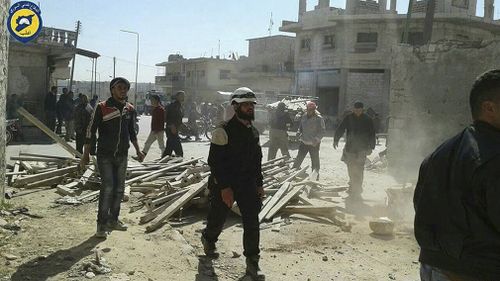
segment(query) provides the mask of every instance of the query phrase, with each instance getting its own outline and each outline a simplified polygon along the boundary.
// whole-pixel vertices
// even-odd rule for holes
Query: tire
[[[13,135],[11,131],[10,130],[6,130],[6,145],[10,144],[11,140],[12,142],[13,136]]]

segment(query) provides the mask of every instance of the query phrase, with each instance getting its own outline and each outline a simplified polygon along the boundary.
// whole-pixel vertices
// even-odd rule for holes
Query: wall
[[[366,72],[362,72],[358,70],[352,70],[347,73],[347,86],[344,107],[347,109],[351,109],[355,101],[360,101],[364,103],[366,110],[370,107],[384,119],[389,113],[388,103],[389,105],[389,76],[387,72],[376,72],[370,71]]]
[[[388,155],[390,164],[390,172],[400,181],[415,182],[418,172],[418,168],[422,160],[437,147],[440,143],[461,131],[464,127],[471,123],[470,113],[468,102],[470,88],[476,77],[487,70],[494,68],[500,68],[500,41],[491,41],[480,44],[465,43],[456,41],[430,45],[419,48],[414,48],[406,46],[398,46],[393,49],[391,86],[390,93],[390,111]]]
[[[8,82],[7,78],[8,72],[8,45],[9,39],[6,24],[7,11],[9,6],[9,1],[1,1],[0,4],[0,108],[5,109],[0,111],[0,184],[0,203],[4,202],[5,180],[6,160],[5,154],[6,138],[5,136],[6,132],[5,121],[6,116],[5,114],[7,86]]]

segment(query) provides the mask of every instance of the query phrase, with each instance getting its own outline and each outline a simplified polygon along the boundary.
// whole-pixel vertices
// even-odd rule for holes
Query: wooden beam
[[[20,186],[35,182],[40,181],[44,179],[53,177],[57,176],[61,176],[70,173],[78,171],[79,168],[78,165],[73,165],[75,166],[72,166],[56,170],[38,174],[32,175],[25,177],[17,179],[17,180],[14,184],[14,186]]]
[[[279,189],[271,198],[260,212],[259,215],[259,222],[262,222],[265,217],[268,213],[273,207],[281,198],[288,190],[290,186],[290,182],[284,182]]]
[[[128,185],[132,183],[140,181],[144,179],[149,178],[155,175],[159,175],[164,172],[169,171],[184,165],[194,163],[198,161],[204,157],[200,157],[198,158],[197,158],[186,161],[169,166],[152,172],[126,181],[125,184]]]
[[[38,119],[22,107],[19,107],[17,111],[20,114],[25,118],[32,123],[46,134],[55,141],[63,148],[68,152],[73,155],[80,157],[82,157],[82,154],[76,150],[76,149],[71,146],[63,139],[56,134]]]
[[[94,168],[93,166],[89,166],[82,176],[78,182],[78,186],[81,188],[85,186],[90,178],[94,173]]]
[[[64,175],[59,175],[61,176],[56,176],[48,178],[34,182],[29,183],[22,187],[29,189],[39,187],[52,186],[61,183],[61,182],[64,178]]]
[[[294,197],[302,191],[302,189],[306,186],[301,185],[299,186],[294,186],[290,192],[289,192],[273,206],[271,210],[266,214],[264,219],[268,220],[271,219]]]
[[[204,189],[205,189],[208,184],[208,179],[203,180],[203,181],[192,186],[188,192],[183,195],[165,210],[164,213],[159,216],[152,221],[151,224],[146,227],[146,232],[151,232],[161,227],[164,223],[167,220],[176,212],[193,198]]]

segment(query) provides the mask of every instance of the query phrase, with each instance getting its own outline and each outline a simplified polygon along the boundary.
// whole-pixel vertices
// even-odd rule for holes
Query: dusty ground
[[[93,280],[153,280],[157,281],[178,280],[244,280],[244,258],[234,254],[241,255],[242,228],[238,216],[230,217],[218,244],[221,256],[217,261],[204,258],[199,239],[206,210],[191,210],[183,214],[195,218],[193,222],[173,228],[165,227],[151,234],[144,234],[145,227],[138,225],[140,212],[129,214],[130,203],[123,203],[122,208],[123,219],[131,226],[127,232],[113,232],[105,242],[91,238],[95,231],[96,203],[74,207],[57,205],[52,202],[59,197],[52,189],[13,199],[11,203],[29,208],[31,213],[39,215],[44,218],[30,218],[26,216],[0,217],[11,223],[16,223],[22,228],[17,232],[0,230],[0,255],[14,255],[16,259],[10,261],[0,256],[0,280],[87,280],[82,274],[82,267],[95,258],[95,250],[99,248],[113,272],[103,275],[97,275]],[[269,280],[418,280],[418,246],[413,238],[411,220],[397,223],[394,237],[378,237],[371,234],[368,224],[369,218],[387,214],[385,203],[385,188],[397,186],[393,179],[384,173],[367,171],[365,179],[364,205],[351,208],[347,219],[353,226],[351,232],[343,232],[336,226],[292,217],[292,223],[281,227],[278,233],[269,228],[261,231],[262,266]],[[332,136],[324,138],[321,149],[321,181],[331,186],[346,185],[347,173],[344,163],[340,162],[341,151],[332,149]],[[64,151],[53,145],[16,145],[7,147],[7,155],[16,155],[20,151],[64,155]],[[208,143],[203,142],[184,143],[185,156],[208,156]],[[144,143],[149,127],[149,117],[142,117],[141,122],[140,142]],[[154,144],[148,158],[156,158],[160,151]],[[266,143],[267,135],[263,135],[261,143]],[[310,164],[307,157],[303,165]],[[263,152],[267,157],[267,147]],[[377,152],[384,147],[378,146]]]

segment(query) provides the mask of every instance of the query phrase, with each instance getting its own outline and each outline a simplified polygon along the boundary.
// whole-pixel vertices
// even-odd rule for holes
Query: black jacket
[[[375,147],[376,142],[375,131],[372,119],[367,115],[363,114],[358,117],[354,113],[350,113],[344,118],[340,124],[335,132],[334,141],[336,144],[346,131],[346,140],[345,151],[353,153],[357,153],[359,152],[373,150]]]
[[[226,123],[223,123],[220,127],[215,130],[212,136],[212,141],[209,152],[208,163],[211,168],[211,183],[215,183],[220,188],[231,188],[234,190],[241,188],[254,188],[263,186],[263,178],[261,170],[262,151],[259,142],[259,133],[255,127],[251,126],[247,127],[240,122],[235,116]]]
[[[287,124],[291,124],[292,122],[291,118],[288,112],[282,111],[277,111],[272,114],[270,125],[272,129],[282,130],[287,131],[288,129]]]
[[[98,130],[99,134],[97,141],[97,156],[110,157],[128,155],[129,141],[133,142],[137,140],[136,132],[134,128],[136,113],[135,109],[130,103],[122,104],[116,101],[112,97],[107,100],[98,104],[94,110],[89,126],[86,133],[86,139],[85,144],[91,144],[92,137],[96,135],[96,131]]]
[[[420,262],[459,274],[466,275],[484,280],[500,280],[500,130],[496,129],[490,125],[482,122],[477,122],[461,133],[445,142],[422,163],[414,196],[415,216],[415,236],[421,248]]]
[[[74,118],[75,127],[75,131],[79,134],[85,134],[91,118],[91,114],[87,109],[87,105],[89,104],[84,104],[80,103],[75,109]]]
[[[57,95],[52,93],[53,92],[48,92],[46,95],[44,103],[44,110],[47,111],[51,111],[55,112],[56,111]]]
[[[184,116],[183,109],[181,103],[177,101],[171,103],[165,108],[166,114],[166,119],[165,119],[167,126],[173,125],[177,128],[179,128],[182,124],[182,120]]]

